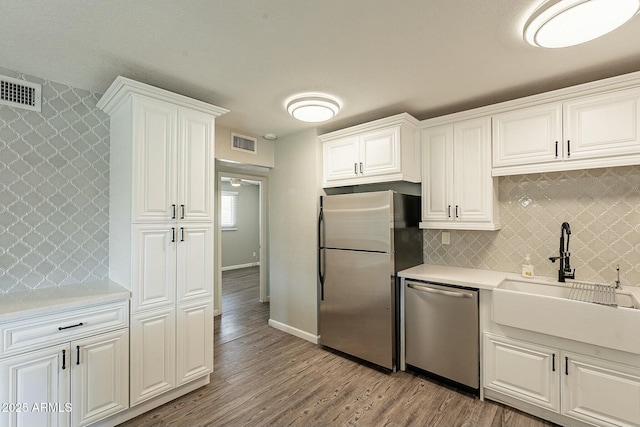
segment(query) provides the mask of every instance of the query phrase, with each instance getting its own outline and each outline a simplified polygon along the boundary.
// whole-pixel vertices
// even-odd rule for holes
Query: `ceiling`
[[[327,92],[342,100],[342,112],[318,128],[321,133],[406,111],[422,119],[639,70],[640,66],[640,17],[636,16],[623,27],[595,41],[566,49],[546,50],[527,45],[522,38],[523,23],[542,0],[93,0],[2,0],[0,67],[103,93],[118,74],[232,110],[217,120],[220,125],[258,136],[273,132],[281,137],[316,125],[297,121],[288,115],[283,104],[288,97],[301,92]]]

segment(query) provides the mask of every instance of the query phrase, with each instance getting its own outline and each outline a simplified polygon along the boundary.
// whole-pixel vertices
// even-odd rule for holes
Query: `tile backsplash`
[[[1,67],[0,74],[42,84],[42,109],[41,113],[0,105],[0,293],[55,286],[104,279],[108,277],[108,198],[109,176],[109,117],[95,107],[100,95],[66,85],[21,74]]]
[[[525,255],[530,253],[535,275],[540,276],[557,277],[558,263],[551,263],[548,258],[558,255],[561,222],[570,222],[572,233],[570,239],[571,265],[576,271],[576,280],[612,283],[616,277],[616,264],[620,264],[620,275],[623,286],[640,286],[640,166],[623,167],[513,176],[499,178],[499,202],[501,230],[493,232],[481,231],[451,231],[451,245],[441,245],[441,230],[424,230],[424,261],[427,263],[520,273]]]

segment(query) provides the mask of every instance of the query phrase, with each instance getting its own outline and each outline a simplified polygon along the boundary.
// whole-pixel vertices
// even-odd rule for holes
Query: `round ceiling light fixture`
[[[537,9],[525,25],[524,38],[529,44],[539,47],[550,48],[559,48],[577,45],[592,40],[610,32],[621,26],[638,13],[640,6],[640,0],[550,0]]]
[[[329,95],[317,93],[307,93],[294,96],[286,101],[286,108],[290,115],[299,120],[307,122],[322,122],[330,119],[337,115],[340,110],[340,102],[334,97]]]

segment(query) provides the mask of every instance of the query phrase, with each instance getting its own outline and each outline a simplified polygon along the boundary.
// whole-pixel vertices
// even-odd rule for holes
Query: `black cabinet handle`
[[[459,218],[459,205],[456,205],[455,208],[455,214],[456,218]]]
[[[172,218],[170,219],[176,219],[176,205],[174,204],[171,205],[172,211]]]
[[[180,227],[181,236],[180,241],[183,242],[184,242],[185,238],[184,240],[185,234],[184,227]]]
[[[570,151],[570,140],[567,140],[567,157],[570,157],[571,152]]]
[[[554,352],[552,355],[552,372],[555,372],[556,371],[555,364],[555,360],[556,356]]]
[[[179,205],[181,206],[181,218],[179,219],[184,219],[185,217],[185,205],[183,204]]]
[[[354,174],[358,175],[356,174],[358,174],[357,163],[354,163]]]
[[[569,376],[568,371],[568,357],[565,357],[565,375]]]
[[[66,368],[66,350],[62,350],[62,369],[65,370]]]
[[[556,141],[555,144],[555,157],[558,158],[558,141]]]
[[[172,238],[171,242],[175,242],[175,227],[173,227],[171,228],[172,232]]]
[[[451,218],[451,205],[449,205],[448,204],[447,211],[448,218]]]
[[[77,356],[76,364],[79,365],[80,363],[80,347],[78,346],[76,346]]]
[[[62,327],[57,328],[61,331],[62,330],[78,327],[81,326],[83,326],[83,323],[81,322],[79,323],[74,325]]]
[[[364,163],[360,162],[360,174],[363,174],[363,164]]]

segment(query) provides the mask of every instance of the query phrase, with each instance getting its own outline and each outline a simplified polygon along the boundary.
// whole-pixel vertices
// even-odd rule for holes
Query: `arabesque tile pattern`
[[[640,166],[632,166],[551,173],[499,177],[499,202],[501,230],[493,232],[481,231],[451,231],[451,245],[441,245],[441,230],[424,230],[424,260],[428,263],[520,273],[525,254],[530,254],[536,276],[557,277],[558,264],[551,263],[548,258],[558,255],[561,222],[570,222],[572,234],[570,240],[571,264],[576,270],[576,280],[611,283],[616,277],[615,266],[619,264],[622,284],[630,286],[640,286]]]
[[[105,279],[108,275],[109,117],[95,107],[100,95],[70,86],[21,74],[0,67],[0,74],[42,84],[42,112],[37,112],[0,105],[0,292],[9,292]]]

